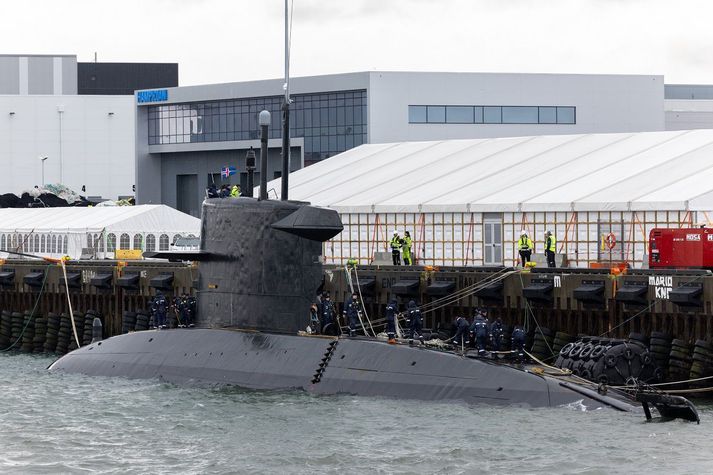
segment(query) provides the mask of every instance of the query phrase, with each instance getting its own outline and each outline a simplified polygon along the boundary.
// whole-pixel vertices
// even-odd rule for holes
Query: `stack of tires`
[[[67,353],[70,338],[72,337],[72,331],[71,324],[68,314],[62,313],[60,317],[60,323],[59,327],[57,343],[56,348],[56,352],[62,355]]]
[[[547,328],[539,327],[535,330],[533,342],[531,349],[532,354],[540,360],[554,357],[552,350],[554,343],[554,335],[552,331]]]
[[[22,336],[22,345],[20,349],[23,353],[32,353],[34,349],[34,342],[33,344],[35,323],[34,318],[29,311],[26,311],[23,317],[23,324],[24,332]]]
[[[149,327],[150,317],[147,312],[143,310],[138,310],[136,316],[136,320],[135,331],[141,331],[148,330]]]
[[[23,315],[18,312],[12,312],[11,317],[12,319],[11,324],[12,342],[17,342],[14,349],[19,349],[18,344],[21,343],[17,340],[19,340],[24,326],[24,322]]]
[[[697,340],[695,343],[692,358],[691,370],[689,374],[690,379],[696,379],[713,376],[713,345],[703,340]],[[690,387],[697,388],[709,387],[713,384],[708,380],[702,381],[693,381],[690,383]]]
[[[68,347],[68,353],[78,348],[77,339],[79,339],[79,345],[82,345],[84,322],[84,314],[77,312],[73,314],[74,318],[74,329],[70,329],[70,335]],[[77,338],[75,338],[74,331],[75,329],[77,333]]]
[[[48,313],[47,320],[47,326],[46,337],[44,345],[44,351],[48,353],[53,353],[56,351],[58,339],[58,335],[60,326],[60,317],[53,313]]]
[[[649,345],[649,351],[666,378],[668,378],[669,359],[671,350],[671,337],[663,332],[657,332],[655,331],[651,333]]]
[[[136,326],[137,314],[133,312],[128,311],[124,311],[122,315],[122,334],[128,333],[134,331]]]
[[[12,316],[9,311],[3,310],[0,314],[0,350],[4,350],[8,348],[13,343],[12,336]]]
[[[628,338],[629,343],[635,344],[639,344],[641,346],[645,348],[649,348],[649,339],[644,335],[640,333],[636,332],[631,332],[629,335],[629,340]]]
[[[575,337],[566,333],[562,332],[556,332],[554,339],[553,348],[554,353],[558,355],[563,347],[568,344],[575,341]]]
[[[93,322],[95,317],[99,317],[98,311],[89,309],[86,314],[84,321],[83,335],[83,339],[82,344],[86,345],[90,344],[93,338]]]
[[[41,316],[37,316],[35,319],[35,331],[33,341],[33,353],[42,353],[44,350],[44,346],[46,338],[47,326],[47,320]]]
[[[688,380],[691,371],[692,361],[690,345],[686,341],[679,339],[673,339],[671,343],[671,348],[669,362],[669,378],[672,382]]]

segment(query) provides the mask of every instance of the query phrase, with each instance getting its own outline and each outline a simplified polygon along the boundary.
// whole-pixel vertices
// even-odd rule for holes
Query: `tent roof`
[[[191,233],[198,235],[200,231],[200,219],[191,216],[164,205],[138,205],[136,206],[37,208],[8,208],[0,209],[0,232],[29,232],[34,231],[38,233],[49,232],[100,232],[105,229],[109,232],[146,232]]]
[[[290,199],[307,201],[343,212],[399,212],[542,211],[713,210],[713,130],[703,130],[569,135],[374,144],[363,145],[293,173],[290,177]],[[279,179],[269,183],[268,189],[280,190]]]

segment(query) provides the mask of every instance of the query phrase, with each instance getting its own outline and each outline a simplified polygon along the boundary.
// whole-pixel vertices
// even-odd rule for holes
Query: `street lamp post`
[[[259,123],[261,131],[261,153],[260,160],[261,158],[260,169],[260,191],[259,200],[266,200],[268,196],[267,189],[267,172],[268,150],[268,130],[271,120],[270,111],[264,110],[259,113]]]
[[[49,158],[46,156],[42,156],[44,157],[40,157],[41,163],[41,173],[42,185],[44,188],[45,182],[45,178],[44,169],[45,161]]]

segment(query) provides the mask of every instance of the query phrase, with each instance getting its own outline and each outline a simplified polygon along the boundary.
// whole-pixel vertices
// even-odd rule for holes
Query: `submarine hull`
[[[139,331],[118,336],[80,348],[64,356],[50,366],[51,371],[86,374],[93,376],[116,376],[145,379],[157,379],[181,385],[235,386],[249,389],[268,390],[298,389],[317,394],[343,394],[427,400],[459,400],[471,403],[541,407],[581,404],[588,409],[607,407],[628,411],[641,409],[623,400],[577,389],[554,378],[529,372],[522,368],[409,345],[390,345],[379,340],[299,336],[216,329]]]

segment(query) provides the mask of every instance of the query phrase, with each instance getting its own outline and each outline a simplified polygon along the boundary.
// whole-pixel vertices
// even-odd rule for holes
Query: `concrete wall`
[[[0,179],[0,193],[19,192],[42,183],[42,166],[39,157],[48,156],[44,168],[46,183],[62,183],[80,192],[82,185],[86,185],[86,192],[81,194],[115,199],[121,195],[132,195],[135,165],[135,148],[134,144],[135,124],[132,96],[96,96],[10,95],[0,97],[0,165],[3,169]]]
[[[664,98],[663,76],[482,73],[427,73],[371,72],[368,92],[369,104],[369,143],[380,143],[419,140],[458,139],[600,132],[664,131],[663,96]],[[475,105],[512,106],[576,106],[576,124],[408,124],[408,105]]]
[[[76,55],[0,55],[0,94],[39,95],[72,95],[77,94],[77,66]]]

